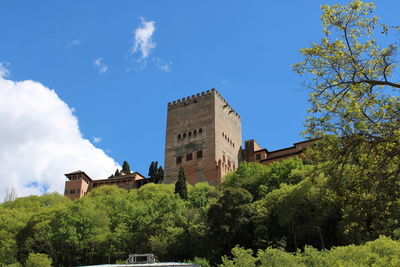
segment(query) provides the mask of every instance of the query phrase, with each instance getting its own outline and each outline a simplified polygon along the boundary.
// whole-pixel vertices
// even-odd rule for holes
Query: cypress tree
[[[149,170],[148,176],[151,178],[153,177],[154,169],[154,161],[152,161],[150,165]]]
[[[125,174],[129,174],[131,173],[130,168],[130,166],[128,162],[126,161],[124,161],[123,164],[122,171],[126,172],[125,173]]]
[[[181,167],[180,166],[179,172],[178,179],[176,183],[175,184],[175,193],[179,194],[179,195],[182,199],[187,200],[188,198],[187,187],[186,183],[186,179],[184,171],[185,170]]]
[[[154,165],[153,174],[151,177],[156,177],[157,176],[158,168],[158,161],[155,161]]]
[[[162,167],[163,166],[160,166],[157,172],[157,177],[159,177],[163,178],[164,176],[164,171]]]
[[[115,171],[114,177],[119,177],[120,175],[120,173],[118,169]]]

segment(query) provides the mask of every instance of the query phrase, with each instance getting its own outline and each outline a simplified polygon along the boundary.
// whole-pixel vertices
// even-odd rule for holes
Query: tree
[[[118,169],[116,169],[114,176],[115,177],[119,177],[120,175],[120,173]]]
[[[153,172],[153,176],[151,177],[156,177],[157,176],[158,166],[158,161],[155,161],[154,166]]]
[[[304,57],[304,62],[294,65],[294,70],[302,74],[309,74],[312,78],[312,83],[307,86],[311,89],[310,100],[311,106],[307,120],[305,134],[312,138],[324,137],[309,153],[311,159],[316,165],[314,172],[317,176],[322,173],[327,177],[326,187],[335,193],[343,211],[342,224],[346,242],[361,242],[376,238],[381,234],[390,235],[399,225],[397,218],[398,200],[400,196],[400,99],[399,92],[400,86],[398,74],[395,70],[397,66],[396,57],[397,46],[391,44],[381,49],[378,43],[381,39],[390,37],[376,32],[378,18],[373,16],[374,4],[356,0],[346,5],[322,6],[323,13],[321,17],[324,36],[320,43],[314,43],[311,47],[300,50]],[[390,40],[384,40],[385,44]]]
[[[149,168],[148,176],[151,178],[154,176],[154,171],[155,173],[154,166],[154,161],[152,161]]]
[[[35,253],[31,253],[28,258],[26,262],[26,266],[29,267],[51,267],[52,265],[52,260],[45,254]]]
[[[126,161],[124,161],[123,164],[122,171],[126,174],[131,174],[130,166],[128,162]]]
[[[314,138],[331,134],[343,136],[358,134],[377,141],[385,134],[399,129],[399,97],[394,94],[388,96],[389,90],[399,91],[400,87],[399,78],[393,77],[397,63],[395,59],[397,48],[393,43],[382,49],[378,46],[378,38],[375,33],[378,18],[371,15],[375,7],[373,3],[364,3],[360,0],[356,0],[346,5],[322,6],[323,14],[321,18],[324,36],[320,43],[315,43],[309,48],[300,49],[305,61],[294,65],[294,70],[301,74],[310,74],[314,83],[307,85],[311,89],[310,100],[312,107],[310,111],[310,116],[307,121],[307,134]]]
[[[179,196],[183,199],[186,200],[188,199],[188,195],[187,188],[186,179],[184,171],[185,170],[181,167],[180,167],[177,181],[175,184],[175,193],[180,195]]]
[[[8,189],[6,195],[4,199],[4,202],[13,201],[17,198],[16,189],[15,187],[12,187],[10,191]]]
[[[157,177],[165,178],[164,177],[164,171],[161,165],[158,169],[157,173]]]
[[[217,202],[211,205],[207,214],[207,224],[209,228],[209,233],[212,241],[214,253],[217,252],[217,255],[227,255],[233,247],[237,245],[243,246],[247,248],[252,247],[254,240],[253,232],[254,234],[252,215],[253,217],[253,210],[251,206],[252,196],[247,190],[240,188],[228,188],[223,190],[222,195]]]

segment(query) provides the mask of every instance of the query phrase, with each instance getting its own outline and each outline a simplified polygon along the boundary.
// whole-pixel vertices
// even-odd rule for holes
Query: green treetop
[[[390,44],[390,35],[382,35],[377,23],[378,19],[373,13],[375,8],[374,4],[355,0],[346,5],[321,6],[323,13],[321,17],[324,36],[319,43],[314,43],[309,47],[300,50],[304,57],[304,61],[294,66],[294,70],[301,74],[308,74],[312,80],[308,86],[311,90],[310,99],[311,107],[306,122],[306,133],[310,138],[325,137],[311,149],[310,158],[315,164],[315,174],[325,176],[327,188],[332,191],[342,207],[343,213],[342,225],[347,240],[361,242],[375,238],[381,234],[388,235],[400,225],[384,223],[397,221],[396,203],[400,197],[400,105],[400,94],[399,72],[395,70],[397,66],[396,56],[397,46],[392,43],[383,48],[378,45],[379,41]]]
[[[129,174],[131,173],[130,168],[130,166],[128,162],[126,161],[124,161],[123,164],[122,171],[126,173],[124,174]]]

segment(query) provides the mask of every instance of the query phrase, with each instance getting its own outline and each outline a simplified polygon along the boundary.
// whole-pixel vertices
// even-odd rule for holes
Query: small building
[[[306,148],[314,144],[317,140],[309,140],[298,142],[293,144],[293,146],[280,149],[272,151],[268,151],[266,148],[262,148],[255,140],[246,140],[245,143],[245,147],[242,152],[243,160],[249,162],[257,162],[262,164],[267,165],[273,162],[280,161],[284,159],[296,156],[300,156],[304,152]]]
[[[95,188],[105,185],[115,185],[121,188],[129,190],[139,188],[143,185],[149,183],[158,183],[162,182],[162,177],[147,178],[138,172],[134,172],[129,174],[122,173],[122,175],[120,176],[107,179],[95,180],[91,179],[84,171],[79,170],[71,173],[65,174],[68,180],[65,184],[65,190],[64,195],[68,197],[72,200],[78,199],[82,197]]]

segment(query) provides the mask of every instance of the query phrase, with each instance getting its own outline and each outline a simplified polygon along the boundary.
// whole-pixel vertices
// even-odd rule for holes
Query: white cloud
[[[88,140],[83,138],[78,125],[78,119],[74,116],[70,107],[58,97],[56,93],[38,82],[27,80],[17,82],[3,78],[7,71],[4,65],[0,65],[0,122],[0,203],[4,198],[7,190],[14,186],[17,190],[18,196],[57,191],[63,193],[65,181],[64,174],[77,170],[83,170],[94,179],[105,178],[119,166],[114,160],[106,155],[103,150],[97,148]]]
[[[159,58],[155,58],[154,60],[156,67],[160,70],[164,72],[170,72],[171,70],[172,62],[168,62]]]
[[[67,44],[67,48],[71,48],[71,47],[80,45],[81,41],[82,40],[76,39],[71,41]]]
[[[0,78],[5,77],[7,77],[10,73],[10,72],[7,68],[7,66],[10,64],[6,62],[0,62]]]
[[[101,142],[102,138],[100,137],[94,137],[93,140],[94,143],[98,143]]]
[[[106,72],[107,72],[108,68],[108,66],[103,62],[103,58],[101,57],[99,58],[97,58],[93,63],[93,65],[97,68],[98,68],[99,73],[102,74]]]
[[[139,51],[141,55],[142,60],[145,60],[149,55],[152,49],[156,48],[156,44],[152,39],[153,34],[156,28],[155,27],[155,21],[145,21],[143,17],[140,17],[141,22],[141,26],[137,28],[134,32],[135,42],[131,49],[131,53],[133,54]]]

